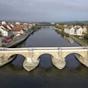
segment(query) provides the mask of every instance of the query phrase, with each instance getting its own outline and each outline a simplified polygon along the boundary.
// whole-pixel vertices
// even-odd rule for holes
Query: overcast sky
[[[76,20],[74,21],[78,20],[76,21],[83,20],[88,20],[88,0],[0,0],[0,17],[1,21],[3,19],[14,20],[35,21],[73,21]]]

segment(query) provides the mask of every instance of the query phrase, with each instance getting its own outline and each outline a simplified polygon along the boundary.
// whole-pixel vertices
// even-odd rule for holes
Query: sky
[[[35,22],[43,22],[41,21],[50,22],[56,22],[71,21],[83,21],[88,20],[88,0],[0,0],[0,20],[15,20]]]

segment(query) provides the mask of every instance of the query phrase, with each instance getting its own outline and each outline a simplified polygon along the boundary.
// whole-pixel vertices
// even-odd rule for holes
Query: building
[[[24,34],[23,28],[21,24],[15,24],[13,30],[13,32],[15,36],[19,36],[23,34]]]
[[[76,35],[81,36],[83,36],[83,31],[82,27],[79,27],[76,31]]]
[[[69,34],[72,35],[76,35],[76,29],[72,26],[70,30],[69,29]]]
[[[6,37],[8,36],[8,31],[6,31],[4,27],[1,25],[0,28],[0,32],[1,36]]]
[[[81,27],[83,26],[76,25],[75,26],[67,27],[64,28],[64,32],[70,35],[73,35],[82,36],[87,33],[87,27],[85,26]]]
[[[69,30],[71,29],[68,28],[64,28],[64,32],[68,34],[69,34]]]
[[[86,34],[87,32],[87,27],[85,26],[83,26],[83,33]]]

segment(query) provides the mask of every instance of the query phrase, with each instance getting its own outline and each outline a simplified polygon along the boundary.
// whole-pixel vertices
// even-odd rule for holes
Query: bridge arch
[[[51,55],[53,56],[52,58],[52,62],[54,66],[60,69],[64,68],[65,64],[66,64],[65,60],[66,56],[68,56],[70,54],[75,53],[75,55],[79,61],[83,64],[88,67],[88,46],[87,48],[85,47],[59,47],[61,48],[55,47],[38,47],[34,48],[33,47],[29,48],[1,48],[0,51],[0,66],[1,66],[7,63],[11,60],[13,59],[9,58],[15,54],[19,54],[22,55],[26,58],[23,63],[23,67],[28,71],[30,71],[36,67],[39,63],[39,59],[38,59],[40,55],[45,54],[46,54],[46,53]]]
[[[51,57],[52,64],[57,68],[60,69],[64,68],[65,64],[65,61],[64,60],[58,52],[58,50],[57,50],[53,52],[51,51],[43,51],[45,52],[41,51],[43,52],[39,51],[41,52],[36,52],[33,56],[32,60],[36,62],[37,62],[36,67],[38,66],[40,61],[39,58],[41,55],[47,54],[51,55],[52,59]]]
[[[39,61],[39,64],[37,64],[42,66],[42,64],[43,64],[43,67],[48,68],[52,67],[53,63],[52,63],[52,60],[54,57],[52,54],[46,53],[40,55],[38,58]],[[46,64],[47,66],[45,66]],[[44,64],[43,63],[44,63]]]
[[[8,55],[8,59],[7,60],[13,59],[12,60],[16,58],[13,58],[19,55],[25,58],[26,60],[26,56],[22,54],[17,53],[19,54],[16,53]]]
[[[81,54],[77,53],[70,53],[68,54],[64,57],[66,65],[65,63],[65,68],[68,62],[69,63],[67,60],[68,58],[66,57],[69,57],[71,54],[71,57],[68,59],[70,59],[73,61],[72,66],[74,64],[74,65],[79,64],[86,65],[82,62],[84,62],[84,58]],[[72,56],[72,55],[75,57],[71,59]],[[73,59],[75,58],[75,60],[72,60]],[[77,63],[75,64],[73,63]]]
[[[8,59],[9,61],[11,59],[10,63],[11,62],[12,62],[11,66],[12,65],[15,67],[23,68],[23,64],[26,59],[26,57],[24,55],[20,54],[15,54],[11,55]]]
[[[8,56],[5,56],[3,60],[3,57],[1,61],[0,59],[1,64],[0,62],[0,66],[6,65],[7,64],[11,62],[16,59],[16,58],[18,55],[23,57],[24,59],[22,63],[22,65],[26,58],[24,55],[20,54],[8,54]]]
[[[40,60],[41,56],[46,55],[51,56],[52,59],[53,55],[49,53],[43,53],[39,55],[37,59]]]
[[[22,53],[17,53],[19,54],[15,53],[10,55],[9,54],[9,58],[15,56],[15,55],[19,55],[23,57],[24,57],[24,59],[22,63],[23,66],[22,66],[25,70],[30,71],[34,68],[34,63],[30,60],[32,60],[31,56],[27,53],[28,54]]]

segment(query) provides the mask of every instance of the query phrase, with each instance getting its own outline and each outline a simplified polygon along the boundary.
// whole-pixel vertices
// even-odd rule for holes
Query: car
[[[9,43],[13,40],[12,39],[11,37],[4,37],[3,41],[1,41],[5,43]]]

